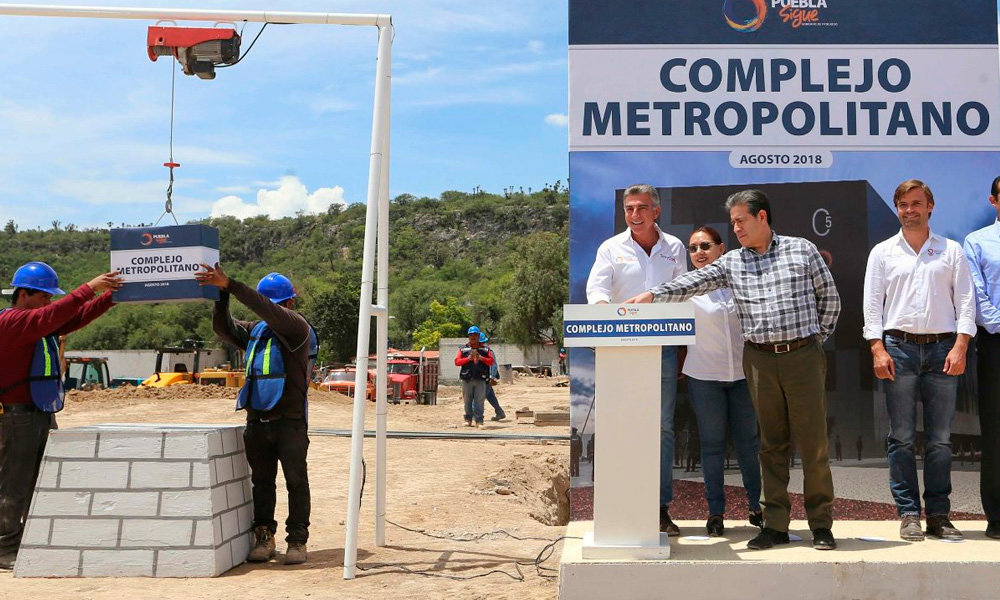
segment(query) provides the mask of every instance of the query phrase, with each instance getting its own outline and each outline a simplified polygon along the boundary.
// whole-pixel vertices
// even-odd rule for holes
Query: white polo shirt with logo
[[[590,305],[600,302],[620,303],[687,272],[686,248],[678,238],[665,233],[657,227],[659,239],[648,256],[639,244],[634,241],[628,229],[602,243],[599,248],[587,282],[587,300]]]

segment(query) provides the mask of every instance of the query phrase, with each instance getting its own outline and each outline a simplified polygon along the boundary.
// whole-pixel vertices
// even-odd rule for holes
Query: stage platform
[[[683,537],[671,539],[671,559],[664,561],[591,560],[582,559],[582,539],[567,539],[561,556],[559,600],[658,599],[672,597],[699,600],[733,599],[860,600],[929,600],[933,599],[996,600],[1000,597],[1000,541],[985,537],[985,521],[955,521],[955,525],[967,536],[964,543],[949,543],[929,538],[921,543],[907,543],[898,538],[898,521],[837,521],[833,527],[839,549],[823,552],[811,548],[811,534],[805,521],[793,521],[789,532],[805,539],[764,551],[749,551],[745,544],[758,530],[743,522],[726,521],[726,537],[692,541],[684,536],[705,536],[704,521],[678,521]],[[569,523],[566,535],[579,538],[592,531],[593,521]],[[880,538],[886,541],[865,541],[861,538]]]

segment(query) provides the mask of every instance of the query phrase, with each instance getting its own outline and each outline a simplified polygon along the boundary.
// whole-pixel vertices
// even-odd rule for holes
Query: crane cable
[[[176,72],[177,68],[173,61],[171,61],[171,91],[170,114],[169,151],[169,160],[162,165],[169,168],[169,183],[166,192],[165,210],[153,225],[156,226],[165,215],[169,213],[173,219],[176,225],[180,225],[173,211],[172,199],[174,180],[174,169],[180,167],[179,163],[174,162],[173,155],[173,146],[175,103],[175,90]]]

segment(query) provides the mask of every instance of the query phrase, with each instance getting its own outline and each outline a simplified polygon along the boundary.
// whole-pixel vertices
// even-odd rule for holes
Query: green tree
[[[321,343],[320,354],[320,362],[347,362],[355,355],[357,343],[358,309],[360,290],[344,284],[325,290],[313,295],[305,311],[307,317],[319,334]],[[374,326],[370,338],[372,346],[375,340]]]
[[[504,309],[500,327],[506,340],[521,345],[528,345],[548,340],[561,345],[562,309],[568,298],[568,235],[546,232],[537,232],[524,238],[512,257],[513,271],[510,283],[504,294]]]
[[[462,337],[467,328],[472,325],[472,320],[469,310],[454,297],[448,297],[444,304],[434,299],[430,304],[428,317],[415,331],[413,337],[413,349],[417,350],[423,347],[430,349],[438,349],[441,337]]]

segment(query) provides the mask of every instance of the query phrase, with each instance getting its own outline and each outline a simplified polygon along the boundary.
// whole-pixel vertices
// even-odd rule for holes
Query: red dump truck
[[[436,399],[438,388],[439,366],[439,351],[405,351],[390,349],[387,362],[389,385],[391,389],[389,401],[397,404],[401,402],[424,404],[436,404]],[[372,355],[370,364],[374,365],[376,357]]]

